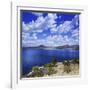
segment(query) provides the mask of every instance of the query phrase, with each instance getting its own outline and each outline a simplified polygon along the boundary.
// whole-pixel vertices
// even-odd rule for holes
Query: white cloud
[[[70,21],[65,21],[61,24],[58,25],[58,27],[55,20],[58,18],[56,14],[52,14],[50,13],[45,17],[44,17],[41,15],[36,15],[38,16],[37,20],[29,22],[30,23],[26,24],[23,22],[22,24],[23,32],[22,30],[22,35],[23,41],[22,39],[23,46],[36,46],[40,45],[51,46],[58,46],[62,45],[60,46],[64,45],[69,44],[71,45],[80,43],[79,42],[79,38],[78,40],[79,36],[79,32],[78,28],[74,29],[73,30],[74,25],[78,25],[78,15],[77,15]],[[48,37],[45,33],[44,36],[47,36],[47,37],[43,39],[39,39],[37,36],[37,34],[43,32],[44,30],[48,30],[46,29],[50,29],[51,32],[51,36],[50,34]],[[70,32],[71,32],[71,36],[68,36],[67,33]],[[33,33],[31,37],[30,35],[30,31],[31,32]],[[56,33],[54,36],[52,33]],[[66,35],[62,35],[62,33],[66,34]],[[36,14],[38,13],[33,13]]]
[[[34,39],[38,39],[37,36],[36,32],[35,34],[34,32],[33,37]]]
[[[71,38],[69,44],[72,45],[78,45],[79,44],[79,40],[77,39],[75,39]]]
[[[54,14],[50,13],[48,13],[47,17],[49,18],[47,19],[55,19],[53,20],[57,19],[57,14],[52,13]]]
[[[57,28],[57,29],[59,32],[60,33],[66,33],[71,31],[73,26],[72,27],[72,23],[71,25],[72,21],[64,21],[64,23],[60,24]]]
[[[37,12],[33,12],[31,13],[37,16],[42,16],[44,14],[42,13]]]
[[[67,35],[66,37],[62,36],[62,35],[52,35],[52,36],[51,35],[46,38],[47,43],[49,43],[49,46],[61,46],[67,44],[67,41],[68,41]],[[47,45],[48,45],[48,44]]]
[[[74,30],[73,29],[76,25],[77,26],[80,24],[78,23],[79,19],[79,15],[75,15],[73,19],[70,21],[65,21],[61,24],[59,24],[56,28],[56,26],[53,28],[51,30],[52,33],[57,32],[62,33],[66,33]],[[74,26],[74,25],[75,25],[75,26]]]
[[[55,18],[56,20],[57,16],[56,14],[51,14],[49,13],[46,17],[40,16],[38,17],[36,21],[33,21],[27,24],[26,25],[23,21],[22,26],[23,30],[27,31],[38,32],[42,32],[42,31],[47,29],[50,28],[56,27],[56,26],[55,22],[56,24]]]
[[[77,26],[79,25],[79,15],[75,15],[73,20],[72,21],[73,24]]]
[[[50,29],[51,33],[55,33],[59,31],[55,28],[57,27],[54,27]]]
[[[27,26],[28,25],[23,22],[22,23],[22,27],[23,31],[28,31],[29,29],[29,27]]]
[[[73,30],[72,33],[72,37],[76,37],[79,38],[79,28],[77,28]]]

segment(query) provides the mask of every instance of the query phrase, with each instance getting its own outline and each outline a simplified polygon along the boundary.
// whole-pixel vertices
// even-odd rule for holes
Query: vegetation
[[[46,64],[44,66],[45,68],[52,67],[53,67],[53,64],[51,63]]]
[[[67,73],[71,72],[70,61],[68,60],[64,60],[66,61],[63,61],[64,68],[64,72],[68,72]]]
[[[62,62],[64,65],[70,66],[70,61],[68,60],[66,60]]]
[[[50,62],[52,63],[45,64],[44,67],[56,67],[57,65],[56,66],[57,62],[57,61],[58,60],[54,59]]]
[[[39,67],[37,66],[35,66],[31,69],[35,72],[38,72],[39,71]]]
[[[79,59],[75,59],[71,62],[74,64],[79,64]]]
[[[57,59],[54,58],[51,63],[52,63],[54,67],[58,65],[56,65],[57,63]]]
[[[35,76],[40,77],[41,77],[45,74],[43,74],[41,69],[37,66],[35,66],[32,68],[32,72],[35,74],[32,76],[37,77]]]
[[[45,75],[51,75],[56,73],[58,72],[54,69],[57,67],[57,60],[54,58],[51,62],[46,64],[42,67],[36,66],[33,67],[31,73],[30,72],[29,77],[43,77]],[[71,65],[72,67],[73,63],[75,65],[78,64],[79,66],[79,59],[76,59],[72,60],[64,60],[62,63],[64,66],[63,70],[64,68],[64,72],[69,73],[72,71]],[[75,67],[76,66],[74,66],[74,67]]]
[[[45,64],[44,67],[48,72],[47,75],[50,75],[56,73],[56,70],[53,68],[56,67],[57,61],[56,59],[53,59],[51,63]]]
[[[32,68],[32,72],[30,73],[29,77],[41,77],[45,75],[46,73],[46,75],[50,75],[56,73],[55,69],[53,68],[56,67],[57,61],[58,60],[54,59],[50,62],[52,63],[45,64],[44,67],[40,68],[42,67],[35,66]]]
[[[47,75],[55,74],[56,72],[57,71],[53,69],[55,68],[50,67],[49,66]]]
[[[76,64],[80,65],[79,64],[79,59],[75,59],[73,60],[66,60],[62,62],[64,66],[64,72],[70,73],[71,71],[71,64],[77,65]],[[74,66],[74,67],[75,67],[76,66]]]

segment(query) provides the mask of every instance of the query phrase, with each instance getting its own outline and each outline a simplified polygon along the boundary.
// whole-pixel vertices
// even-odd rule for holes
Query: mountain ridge
[[[34,46],[30,47],[32,46],[28,47],[23,47],[26,48],[52,48],[61,49],[66,48],[70,48],[78,50],[79,49],[79,45],[66,45],[53,47],[51,46],[40,45],[38,46]]]

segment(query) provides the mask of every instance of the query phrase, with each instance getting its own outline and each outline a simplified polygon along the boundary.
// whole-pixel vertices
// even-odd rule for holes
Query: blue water
[[[53,58],[55,58],[60,62],[64,60],[67,60],[79,58],[79,50],[74,50],[70,48],[60,49],[47,49],[33,48],[22,48],[22,74],[24,75],[28,73],[29,73],[33,66],[41,66],[45,64],[50,62],[50,60],[51,62]]]

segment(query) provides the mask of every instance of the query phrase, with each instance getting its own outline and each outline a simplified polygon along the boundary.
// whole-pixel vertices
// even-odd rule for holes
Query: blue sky
[[[22,45],[23,47],[36,46],[42,45],[55,47],[56,46],[69,45],[78,45],[79,43],[79,14],[71,13],[57,13],[39,12],[23,11],[21,11],[22,25]]]

